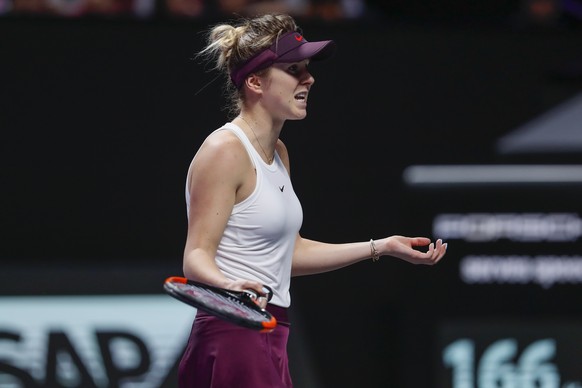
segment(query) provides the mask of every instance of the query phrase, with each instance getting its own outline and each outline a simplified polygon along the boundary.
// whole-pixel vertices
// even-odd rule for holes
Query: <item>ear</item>
[[[245,81],[244,81],[247,88],[251,91],[255,93],[260,94],[262,91],[262,86],[263,82],[262,78],[258,75],[254,73],[253,73],[246,77]]]

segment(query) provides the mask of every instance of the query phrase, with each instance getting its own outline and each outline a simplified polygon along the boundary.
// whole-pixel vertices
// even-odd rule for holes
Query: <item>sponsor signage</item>
[[[557,285],[573,285],[582,284],[582,257],[580,253],[580,242],[582,238],[582,217],[577,213],[453,213],[437,214],[433,221],[433,235],[451,242],[459,255],[458,264],[459,279],[466,285],[536,285],[546,290]]]
[[[164,295],[119,295],[114,296],[70,296],[0,297],[0,387],[159,387],[168,379],[168,375],[180,357],[186,343],[196,310]]]

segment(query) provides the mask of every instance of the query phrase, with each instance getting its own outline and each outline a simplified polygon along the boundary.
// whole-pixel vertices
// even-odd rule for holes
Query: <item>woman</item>
[[[210,31],[208,45],[202,53],[215,61],[216,68],[227,73],[233,94],[234,119],[208,136],[196,154],[189,169],[186,190],[189,221],[184,257],[184,273],[187,278],[220,287],[235,290],[252,289],[263,296],[263,284],[273,288],[273,297],[267,308],[280,322],[276,330],[269,334],[257,333],[222,321],[199,311],[196,317],[186,351],[180,364],[179,379],[182,387],[292,387],[286,352],[289,325],[286,313],[290,304],[289,287],[291,276],[314,274],[338,269],[368,258],[375,260],[384,255],[389,255],[417,264],[435,264],[444,256],[447,245],[438,240],[435,245],[427,238],[412,238],[393,236],[367,242],[329,244],[306,239],[299,234],[302,218],[302,211],[289,177],[289,155],[279,136],[285,121],[303,119],[306,115],[308,96],[315,80],[308,71],[309,61],[328,58],[335,48],[332,41],[308,42],[298,33],[294,19],[285,15],[267,15],[243,21],[236,25],[218,25]],[[426,253],[413,248],[427,245]]]

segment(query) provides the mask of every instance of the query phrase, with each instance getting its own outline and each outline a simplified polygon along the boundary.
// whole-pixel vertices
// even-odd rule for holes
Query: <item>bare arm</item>
[[[233,282],[225,277],[218,267],[215,260],[216,252],[234,205],[242,199],[254,182],[253,178],[254,170],[246,152],[236,136],[226,131],[221,131],[210,136],[201,147],[191,165],[189,173],[189,182],[190,202],[188,230],[184,253],[183,264],[184,275],[189,279],[224,288],[238,290],[252,288],[261,293],[262,285],[256,282],[242,280]]]
[[[363,242],[339,244],[333,244],[318,242],[297,236],[292,267],[292,276],[296,276],[323,273],[351,265],[363,260],[371,258],[374,253],[370,242]],[[414,264],[435,265],[444,255],[448,246],[438,239],[436,244],[430,242],[429,238],[419,237],[412,238],[401,236],[393,236],[373,241],[379,256],[389,255]],[[413,248],[427,246],[427,250],[423,252]]]
[[[374,254],[371,242],[359,242],[339,244],[332,244],[310,240],[298,235],[296,239],[294,254],[292,264],[292,276],[306,275],[327,272],[348,266],[363,260],[371,258]],[[423,237],[390,236],[373,242],[376,249],[378,257],[388,255],[401,259],[414,264],[420,264],[433,265],[440,261],[446,252],[447,245],[440,240],[435,243],[431,243],[430,239]],[[279,144],[278,151],[290,174],[290,165],[288,153],[283,144]],[[421,251],[415,248],[427,246],[426,251]]]

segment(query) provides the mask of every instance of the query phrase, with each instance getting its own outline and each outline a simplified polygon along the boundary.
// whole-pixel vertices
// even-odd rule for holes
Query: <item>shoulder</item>
[[[213,163],[231,163],[238,160],[240,162],[240,157],[246,157],[248,160],[248,155],[244,146],[236,134],[228,130],[220,130],[214,132],[207,137],[196,154],[195,159],[209,160]]]
[[[190,170],[191,174],[202,173],[208,176],[212,176],[219,175],[223,177],[232,176],[236,176],[252,165],[251,161],[245,148],[238,136],[231,131],[227,130],[221,130],[214,132],[207,137],[197,152],[192,162]]]
[[[226,129],[222,130],[217,130],[208,135],[203,144],[201,148],[206,147],[210,149],[219,150],[225,147],[232,147],[236,148],[238,147],[243,151],[244,147],[241,142],[237,135],[233,131]]]

